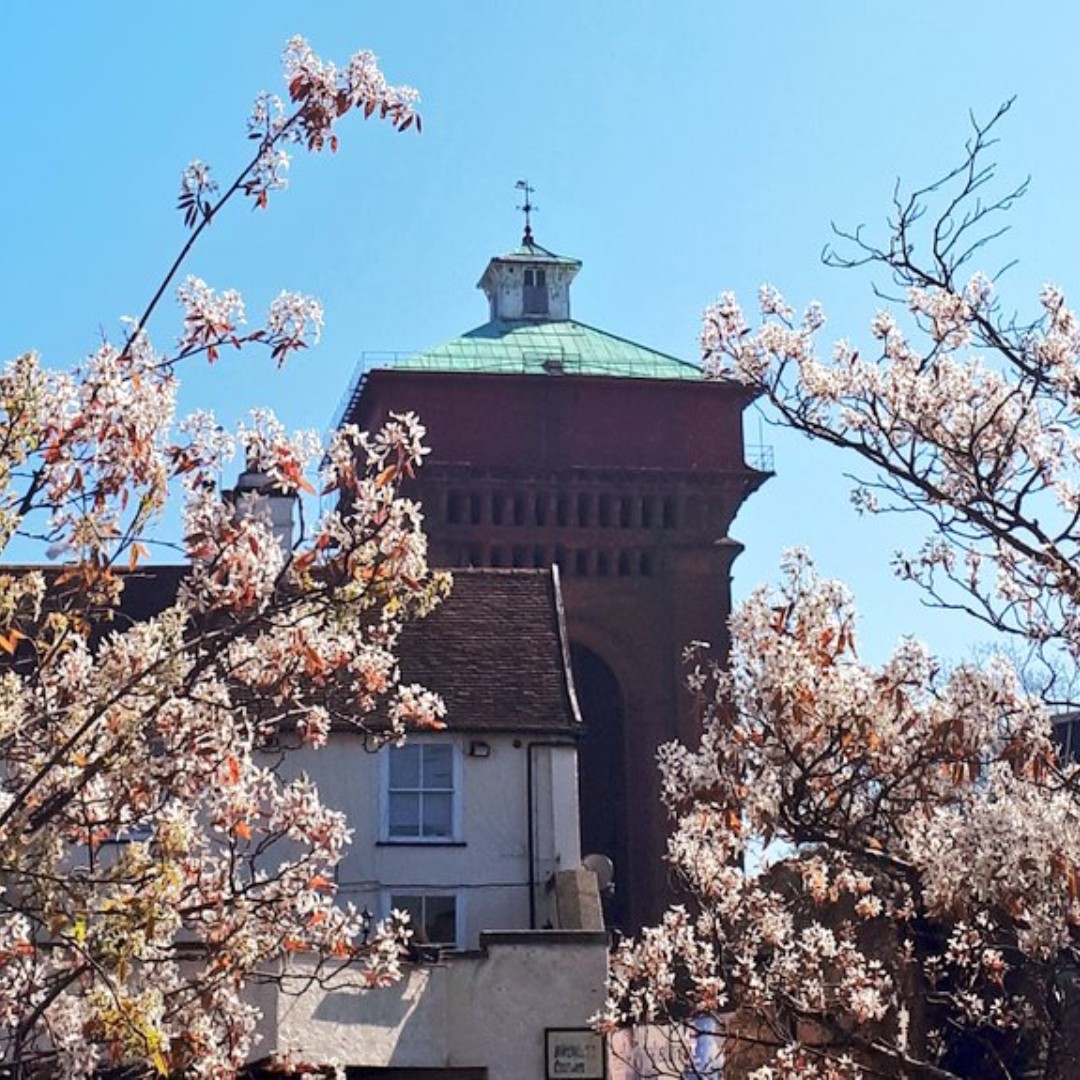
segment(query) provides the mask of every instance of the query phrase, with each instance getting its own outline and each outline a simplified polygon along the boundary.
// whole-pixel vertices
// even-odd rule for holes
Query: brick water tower
[[[615,890],[607,913],[613,925],[630,932],[656,920],[673,893],[663,858],[669,823],[660,803],[656,748],[672,738],[694,741],[697,728],[683,684],[682,650],[697,639],[725,650],[733,562],[742,547],[727,534],[739,506],[769,475],[744,461],[742,414],[751,396],[737,384],[704,381],[698,367],[571,319],[570,289],[581,262],[545,251],[527,229],[521,246],[491,260],[479,283],[490,303],[489,321],[472,331],[417,355],[366,365],[349,396],[343,418],[367,428],[376,425],[391,411],[415,411],[427,427],[430,452],[412,493],[423,503],[433,564],[445,567],[559,567],[577,693],[585,726],[579,757],[583,852],[607,854],[615,865]]]

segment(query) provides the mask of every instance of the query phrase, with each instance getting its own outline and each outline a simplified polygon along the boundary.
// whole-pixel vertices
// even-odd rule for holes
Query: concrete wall
[[[434,966],[410,966],[404,979],[390,988],[367,991],[345,985],[329,990],[308,985],[294,997],[284,993],[267,1013],[268,1022],[260,1052],[274,1047],[298,1060],[358,1065],[424,1068],[486,1067],[488,1080],[541,1080],[545,1076],[544,1033],[546,1028],[580,1028],[603,1003],[607,951],[606,934],[598,932],[539,931],[482,935],[480,951],[453,955]]]

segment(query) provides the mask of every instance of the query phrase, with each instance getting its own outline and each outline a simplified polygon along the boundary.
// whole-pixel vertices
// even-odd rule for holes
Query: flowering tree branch
[[[819,579],[805,556],[792,556],[780,591],[759,590],[734,616],[731,673],[698,665],[692,678],[706,708],[704,739],[696,750],[672,744],[661,751],[665,797],[676,821],[669,854],[694,904],[669,910],[663,924],[620,948],[612,965],[609,1006],[601,1025],[684,1023],[709,1014],[723,1018],[728,1058],[756,1080],[777,1077],[1018,1078],[1023,1063],[1052,1060],[1056,1036],[1050,1021],[1061,965],[1075,962],[1080,909],[1080,811],[1075,796],[1076,767],[1058,763],[1043,706],[1026,695],[1008,664],[956,668],[947,678],[921,646],[909,640],[878,670],[857,661],[853,606],[842,586]],[[764,843],[766,854],[751,855],[751,845]]]
[[[959,280],[972,256],[1002,231],[987,225],[988,217],[1008,208],[1027,186],[1022,184],[997,201],[982,202],[982,190],[995,173],[984,157],[995,142],[989,135],[1007,106],[986,125],[977,125],[964,164],[935,184],[898,203],[889,244],[875,247],[858,231],[845,235],[856,245],[854,257],[827,256],[834,265],[882,267],[904,291],[902,319],[885,308],[871,320],[872,351],[840,339],[823,359],[815,343],[825,317],[814,304],[799,319],[774,288],[761,290],[762,326],[752,329],[732,296],[725,296],[707,312],[702,341],[707,365],[716,376],[747,381],[767,397],[781,422],[857,455],[871,471],[852,496],[860,510],[914,510],[930,520],[931,534],[921,551],[897,554],[896,572],[922,586],[933,604],[962,609],[994,628],[1075,660],[1080,653],[1077,613],[1080,518],[1078,390],[1080,386],[1080,328],[1061,291],[1049,284],[1041,291],[1038,315],[1026,321],[1004,316],[992,280],[979,272]],[[926,198],[949,191],[949,185],[959,186],[930,226],[925,261],[913,236],[926,214]]]
[[[401,131],[415,122],[413,91],[388,87],[370,54],[360,53],[340,71],[294,38],[285,54],[292,113],[270,97],[260,97],[252,123],[258,152],[220,197],[204,165],[186,169],[180,199],[191,234],[121,348],[105,342],[74,372],[50,371],[28,354],[0,371],[0,550],[19,533],[47,539],[59,567],[0,572],[0,1066],[13,1076],[91,1076],[116,1067],[128,1075],[233,1076],[251,1050],[257,1013],[244,988],[288,969],[290,956],[304,955],[307,977],[322,977],[312,957],[368,986],[395,978],[407,926],[398,915],[370,933],[358,911],[336,899],[335,869],[350,838],[343,815],[323,805],[313,782],[291,765],[290,748],[322,746],[336,725],[385,739],[441,722],[442,702],[421,687],[402,684],[394,655],[401,626],[437,604],[449,581],[428,569],[420,509],[401,492],[425,453],[423,428],[413,415],[396,416],[378,433],[343,427],[325,445],[310,433],[291,435],[266,411],[231,436],[206,412],[174,424],[177,361],[229,347],[264,346],[278,362],[318,337],[323,314],[315,301],[282,293],[260,329],[241,333],[243,300],[190,277],[178,289],[185,324],[174,354],[157,352],[147,324],[201,234],[238,193],[265,207],[269,192],[282,186],[289,142],[315,150],[336,146],[335,122],[350,110],[383,117]],[[159,579],[158,615],[131,620],[124,598],[147,554],[148,530],[175,482],[184,492],[187,571]],[[293,498],[318,484],[333,506],[306,536],[285,545],[271,529],[267,497]],[[247,469],[265,479],[265,492],[223,499],[215,478],[238,450]]]
[[[706,310],[701,345],[709,374],[749,385],[767,400],[781,423],[854,454],[869,473],[853,493],[860,510],[916,512],[930,524],[921,550],[895,555],[895,571],[923,588],[933,605],[960,609],[1029,647],[1066,676],[1032,697],[1006,659],[994,655],[946,672],[918,642],[905,639],[880,669],[863,664],[855,649],[855,607],[843,586],[819,579],[807,555],[790,555],[779,590],[760,590],[733,616],[730,672],[697,663],[690,681],[703,700],[704,738],[696,749],[670,745],[660,753],[666,798],[675,822],[669,855],[690,901],[616,954],[602,1028],[651,1023],[721,1031],[730,1075],[755,1079],[889,1077],[935,1080],[1076,1076],[1080,1055],[1065,1017],[1076,1004],[1080,966],[1080,770],[1057,755],[1048,715],[1080,658],[1080,324],[1057,287],[1044,286],[1033,318],[1005,317],[995,281],[968,266],[1002,230],[997,219],[1027,187],[988,197],[995,170],[986,158],[1008,104],[975,130],[960,166],[909,197],[896,196],[888,240],[874,245],[861,230],[840,234],[854,254],[825,253],[831,265],[882,269],[896,295],[881,288],[866,347],[842,338],[826,350],[817,344],[826,318],[816,303],[797,314],[774,287],[762,287],[754,326],[730,293]],[[693,1067],[688,1052],[674,1055],[671,1076]]]

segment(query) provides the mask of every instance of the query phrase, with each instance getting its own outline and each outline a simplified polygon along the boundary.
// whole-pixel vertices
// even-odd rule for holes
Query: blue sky
[[[895,178],[924,183],[956,161],[968,131],[968,110],[987,117],[1003,99],[1018,95],[997,153],[1003,184],[1032,175],[1031,189],[987,268],[1018,258],[1003,287],[1008,304],[1029,311],[1040,283],[1051,279],[1075,295],[1077,241],[1075,104],[1080,98],[1080,8],[1062,2],[1017,8],[1009,4],[727,3],[716,0],[437,0],[409,3],[139,3],[6,0],[0,10],[7,151],[0,179],[3,245],[0,257],[0,357],[35,348],[53,365],[72,364],[144,304],[184,236],[175,201],[182,166],[198,156],[227,178],[247,153],[243,122],[256,91],[280,88],[280,52],[289,35],[302,32],[324,56],[342,61],[361,46],[376,50],[390,79],[420,88],[425,126],[421,137],[358,121],[345,126],[339,154],[295,159],[290,187],[262,214],[240,207],[216,224],[189,266],[214,286],[239,288],[255,311],[285,287],[321,296],[328,325],[320,348],[279,373],[260,357],[225,357],[213,370],[194,366],[185,377],[184,406],[213,408],[230,421],[257,403],[273,406],[290,426],[327,428],[362,351],[427,347],[485,321],[486,305],[474,286],[490,256],[517,243],[521,226],[514,181],[527,176],[537,187],[536,236],[547,248],[584,260],[574,291],[575,318],[693,360],[701,309],[728,287],[750,304],[763,280],[775,284],[798,306],[818,298],[829,312],[829,335],[859,339],[876,306],[866,276],[825,269],[818,259],[832,222],[881,228]],[[961,655],[984,636],[975,627],[922,610],[917,593],[890,579],[889,554],[918,535],[898,519],[860,520],[848,508],[845,458],[768,428],[761,437],[775,447],[777,476],[749,501],[732,530],[747,549],[736,565],[737,593],[775,577],[780,551],[795,544],[810,546],[823,570],[849,580],[864,612],[863,652],[879,659],[900,633],[917,633],[944,654]],[[171,309],[152,328],[162,343],[177,332]],[[747,441],[759,442],[759,420],[749,413]]]

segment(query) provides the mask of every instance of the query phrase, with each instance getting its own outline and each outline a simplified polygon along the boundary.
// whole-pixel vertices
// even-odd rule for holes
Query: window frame
[[[424,907],[426,925],[426,903],[429,899],[449,897],[454,900],[454,936],[451,942],[416,942],[415,936],[412,940],[417,944],[434,946],[439,948],[463,950],[464,912],[463,890],[449,887],[445,888],[433,887],[417,887],[406,885],[384,886],[382,899],[383,917],[388,919],[393,909],[403,910],[402,905],[395,905],[394,898],[419,897]]]
[[[379,843],[390,845],[420,845],[424,846],[457,845],[462,844],[462,812],[463,796],[461,747],[457,741],[412,737],[401,747],[385,746],[380,754],[380,814]],[[396,791],[413,789],[390,789],[390,762],[394,750],[419,747],[422,756],[425,748],[448,747],[451,754],[450,835],[428,836],[423,835],[422,804],[423,787],[415,789],[421,797],[421,810],[418,816],[418,831],[416,835],[392,835],[390,816],[391,795]]]
[[[1073,711],[1069,711],[1056,716],[1051,716],[1051,738],[1057,748],[1061,761],[1066,764],[1080,763],[1080,715]]]

